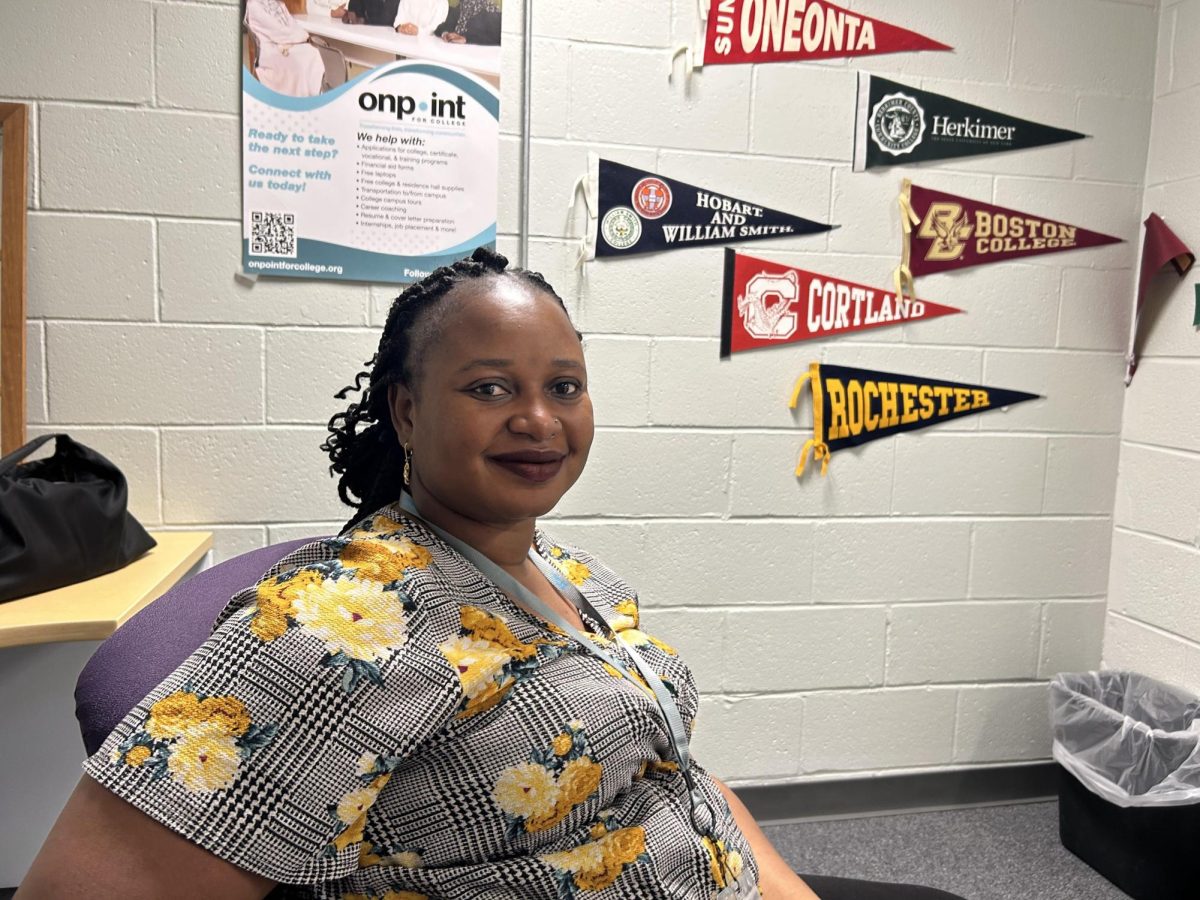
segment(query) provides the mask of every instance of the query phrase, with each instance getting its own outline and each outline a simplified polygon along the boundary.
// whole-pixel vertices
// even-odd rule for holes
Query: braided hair
[[[360,399],[332,416],[327,427],[330,434],[320,448],[330,456],[330,474],[338,476],[338,495],[342,502],[356,509],[347,526],[373,511],[398,499],[403,488],[404,451],[391,423],[388,392],[390,384],[416,385],[420,372],[420,356],[429,349],[429,340],[436,332],[434,317],[425,315],[450,293],[455,286],[477,279],[505,276],[516,278],[554,298],[566,313],[564,302],[541,274],[514,267],[509,269],[507,257],[481,246],[469,257],[440,268],[405,289],[391,305],[376,354],[354,378],[354,384],[346,386],[334,395],[344,401],[351,392],[361,392]]]

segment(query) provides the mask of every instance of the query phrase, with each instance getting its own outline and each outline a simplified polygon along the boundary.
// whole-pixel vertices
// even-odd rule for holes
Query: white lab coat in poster
[[[397,28],[405,24],[411,24],[416,26],[420,36],[430,35],[446,20],[449,14],[449,5],[448,0],[400,0],[395,23]]]

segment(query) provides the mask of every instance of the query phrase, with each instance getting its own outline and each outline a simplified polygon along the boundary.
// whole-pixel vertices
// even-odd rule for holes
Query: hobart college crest
[[[790,310],[800,295],[798,277],[794,270],[781,274],[761,272],[747,281],[745,293],[737,299],[737,306],[747,333],[754,338],[765,340],[786,340],[795,334],[799,321],[798,315]]]
[[[634,209],[645,219],[658,219],[667,213],[671,207],[672,195],[670,188],[664,180],[656,177],[646,177],[638,181],[632,192],[632,201]]]
[[[884,95],[874,108],[869,121],[871,134],[876,145],[886,152],[896,156],[909,153],[921,143],[925,129],[924,111],[914,98],[899,93]]]
[[[642,228],[641,221],[633,211],[627,207],[614,207],[605,214],[601,224],[601,233],[605,241],[611,246],[617,249],[628,249],[638,242],[641,236]]]

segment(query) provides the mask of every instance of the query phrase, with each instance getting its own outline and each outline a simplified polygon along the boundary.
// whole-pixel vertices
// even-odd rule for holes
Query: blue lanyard
[[[605,628],[610,639],[623,645],[645,682],[650,686],[667,729],[669,739],[687,788],[692,809],[691,820],[693,828],[702,836],[711,837],[715,821],[713,809],[695,784],[691,770],[691,760],[686,730],[674,700],[658,675],[645,662],[635,648],[621,637],[575,585],[530,547],[529,557],[560,593],[582,613],[588,615]],[[560,629],[586,652],[607,663],[632,682],[636,679],[622,661],[598,647],[560,614],[484,554],[422,517],[410,494],[403,493],[400,501],[401,507],[455,550],[504,592],[518,599],[527,609]]]

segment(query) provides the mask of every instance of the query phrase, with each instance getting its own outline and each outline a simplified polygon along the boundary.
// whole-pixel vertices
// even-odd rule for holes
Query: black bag
[[[48,434],[33,440],[0,460],[0,602],[61,587],[119,569],[157,544],[127,510],[127,482],[121,471],[107,459],[63,434]],[[57,440],[53,456],[17,465],[53,438]]]

